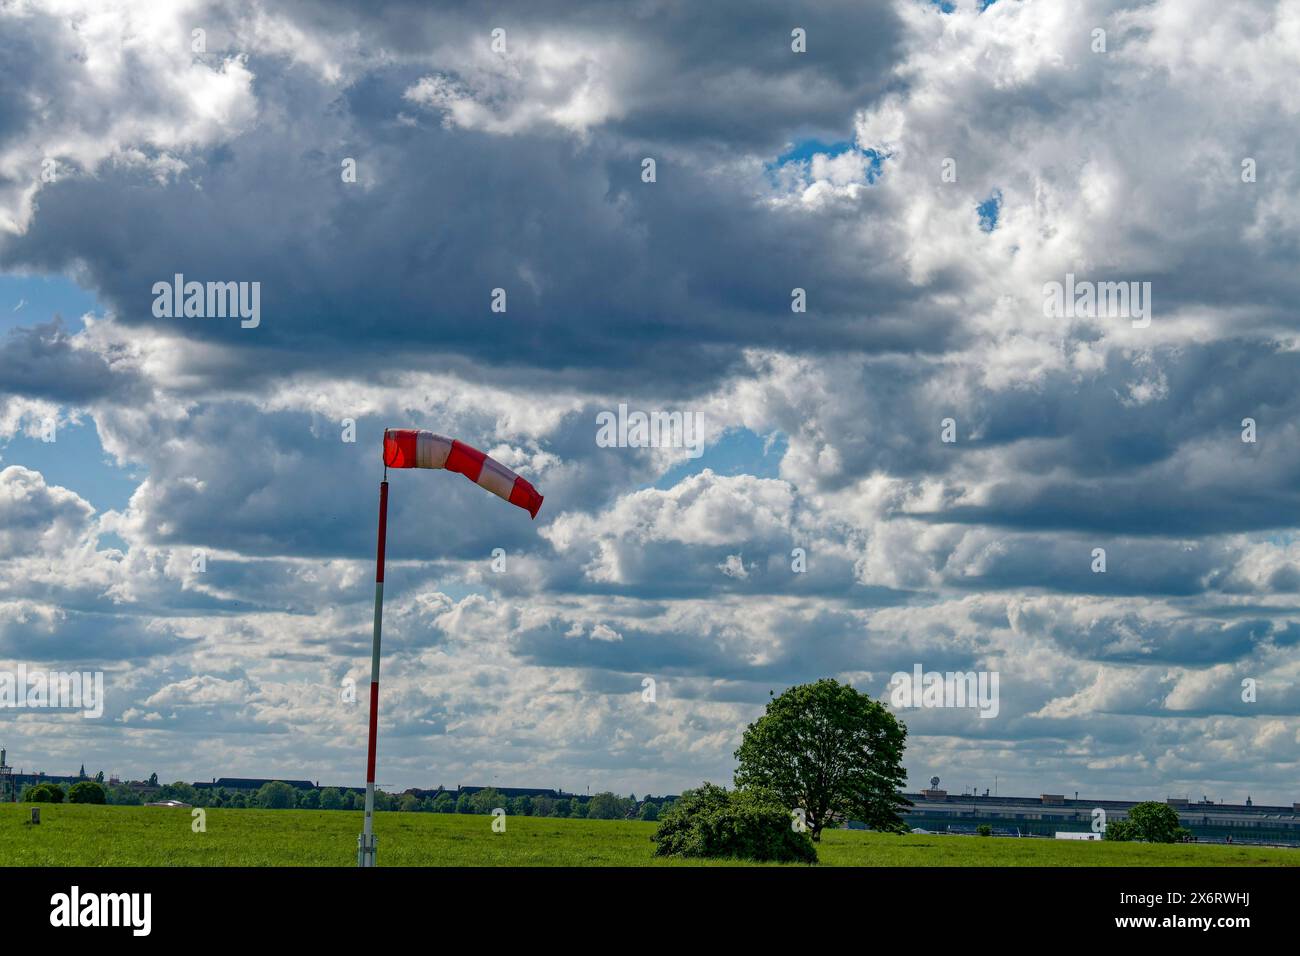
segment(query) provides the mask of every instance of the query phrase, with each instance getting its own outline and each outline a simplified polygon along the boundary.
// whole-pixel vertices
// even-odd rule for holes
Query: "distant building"
[[[242,778],[222,777],[212,779],[212,781],[201,781],[193,783],[195,790],[213,790],[220,789],[244,791],[254,791],[271,782],[283,782],[298,790],[310,790],[321,789],[318,783],[307,780],[296,780],[280,778]]]
[[[900,815],[909,826],[937,833],[975,833],[980,824],[988,824],[998,833],[1051,837],[1070,832],[1091,832],[1094,808],[1104,809],[1107,822],[1127,819],[1128,811],[1140,801],[1069,799],[1057,794],[1043,794],[1036,798],[977,795],[955,795],[936,790],[903,795],[914,804]],[[1300,846],[1300,803],[1284,806],[1255,805],[1249,798],[1245,804],[1214,803],[1205,799],[1196,803],[1183,798],[1168,798],[1165,802],[1177,811],[1181,824],[1200,842],[1213,842],[1264,843]]]

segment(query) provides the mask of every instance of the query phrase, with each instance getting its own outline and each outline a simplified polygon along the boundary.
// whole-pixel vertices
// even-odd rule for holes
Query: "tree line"
[[[96,780],[84,780],[71,785],[49,782],[25,786],[20,799],[29,802],[61,803],[65,802],[139,806],[145,802],[175,800],[197,807],[221,808],[363,810],[364,794],[350,789],[330,788],[301,790],[281,781],[268,782],[256,791],[231,790],[223,787],[199,789],[183,781],[159,785],[156,793],[146,798],[136,789],[123,785],[105,784]],[[673,801],[623,797],[607,791],[585,798],[554,798],[543,795],[507,797],[494,788],[456,795],[446,791],[421,797],[413,793],[392,793],[376,790],[375,810],[386,811],[476,814],[490,814],[499,807],[509,815],[564,818],[658,820],[660,813]]]

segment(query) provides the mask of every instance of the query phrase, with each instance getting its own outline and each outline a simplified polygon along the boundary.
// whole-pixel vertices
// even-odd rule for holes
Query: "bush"
[[[977,826],[977,835],[984,837],[988,837],[992,835],[992,827],[988,824],[981,824]]]
[[[293,787],[283,781],[273,781],[265,784],[258,790],[254,798],[256,806],[268,809],[291,809],[295,807],[297,800],[296,792]]]
[[[50,783],[42,783],[29,787],[24,796],[24,801],[33,803],[62,803],[65,795],[61,787]]]
[[[1103,840],[1115,842],[1126,842],[1141,839],[1137,826],[1129,820],[1116,820],[1107,822],[1103,835]]]
[[[794,831],[790,810],[769,792],[743,789],[732,792],[706,782],[697,790],[688,791],[669,809],[663,812],[653,840],[657,844],[656,855],[716,858],[735,858],[766,862],[817,862],[816,850],[808,833]]]
[[[630,810],[633,802],[607,791],[592,796],[587,806],[587,819],[624,819]]]
[[[1176,810],[1166,804],[1152,801],[1137,804],[1128,811],[1128,820],[1136,829],[1141,839],[1154,843],[1176,843],[1185,831],[1180,826],[1180,821]]]
[[[122,785],[118,785],[109,787],[108,794],[108,803],[115,805],[139,806],[142,802],[140,795],[129,787]]]
[[[70,803],[81,804],[106,804],[106,798],[105,788],[99,783],[92,781],[81,781],[72,786],[68,795]]]
[[[1176,810],[1166,804],[1153,801],[1136,804],[1129,810],[1127,819],[1107,823],[1103,839],[1111,841],[1142,841],[1154,843],[1172,843],[1181,841],[1190,835],[1190,831],[1182,827]]]

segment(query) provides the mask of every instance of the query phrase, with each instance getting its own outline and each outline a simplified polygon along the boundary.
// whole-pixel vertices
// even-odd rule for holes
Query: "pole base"
[[[357,867],[376,867],[376,854],[377,836],[373,833],[368,835],[362,832],[357,839],[358,852],[357,861]]]

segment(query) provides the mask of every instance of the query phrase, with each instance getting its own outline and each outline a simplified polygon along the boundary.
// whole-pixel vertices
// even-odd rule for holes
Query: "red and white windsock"
[[[471,481],[529,512],[534,519],[543,502],[543,497],[532,484],[483,452],[461,442],[428,431],[413,429],[386,429],[384,437],[384,463],[391,468],[442,468],[463,474]]]

